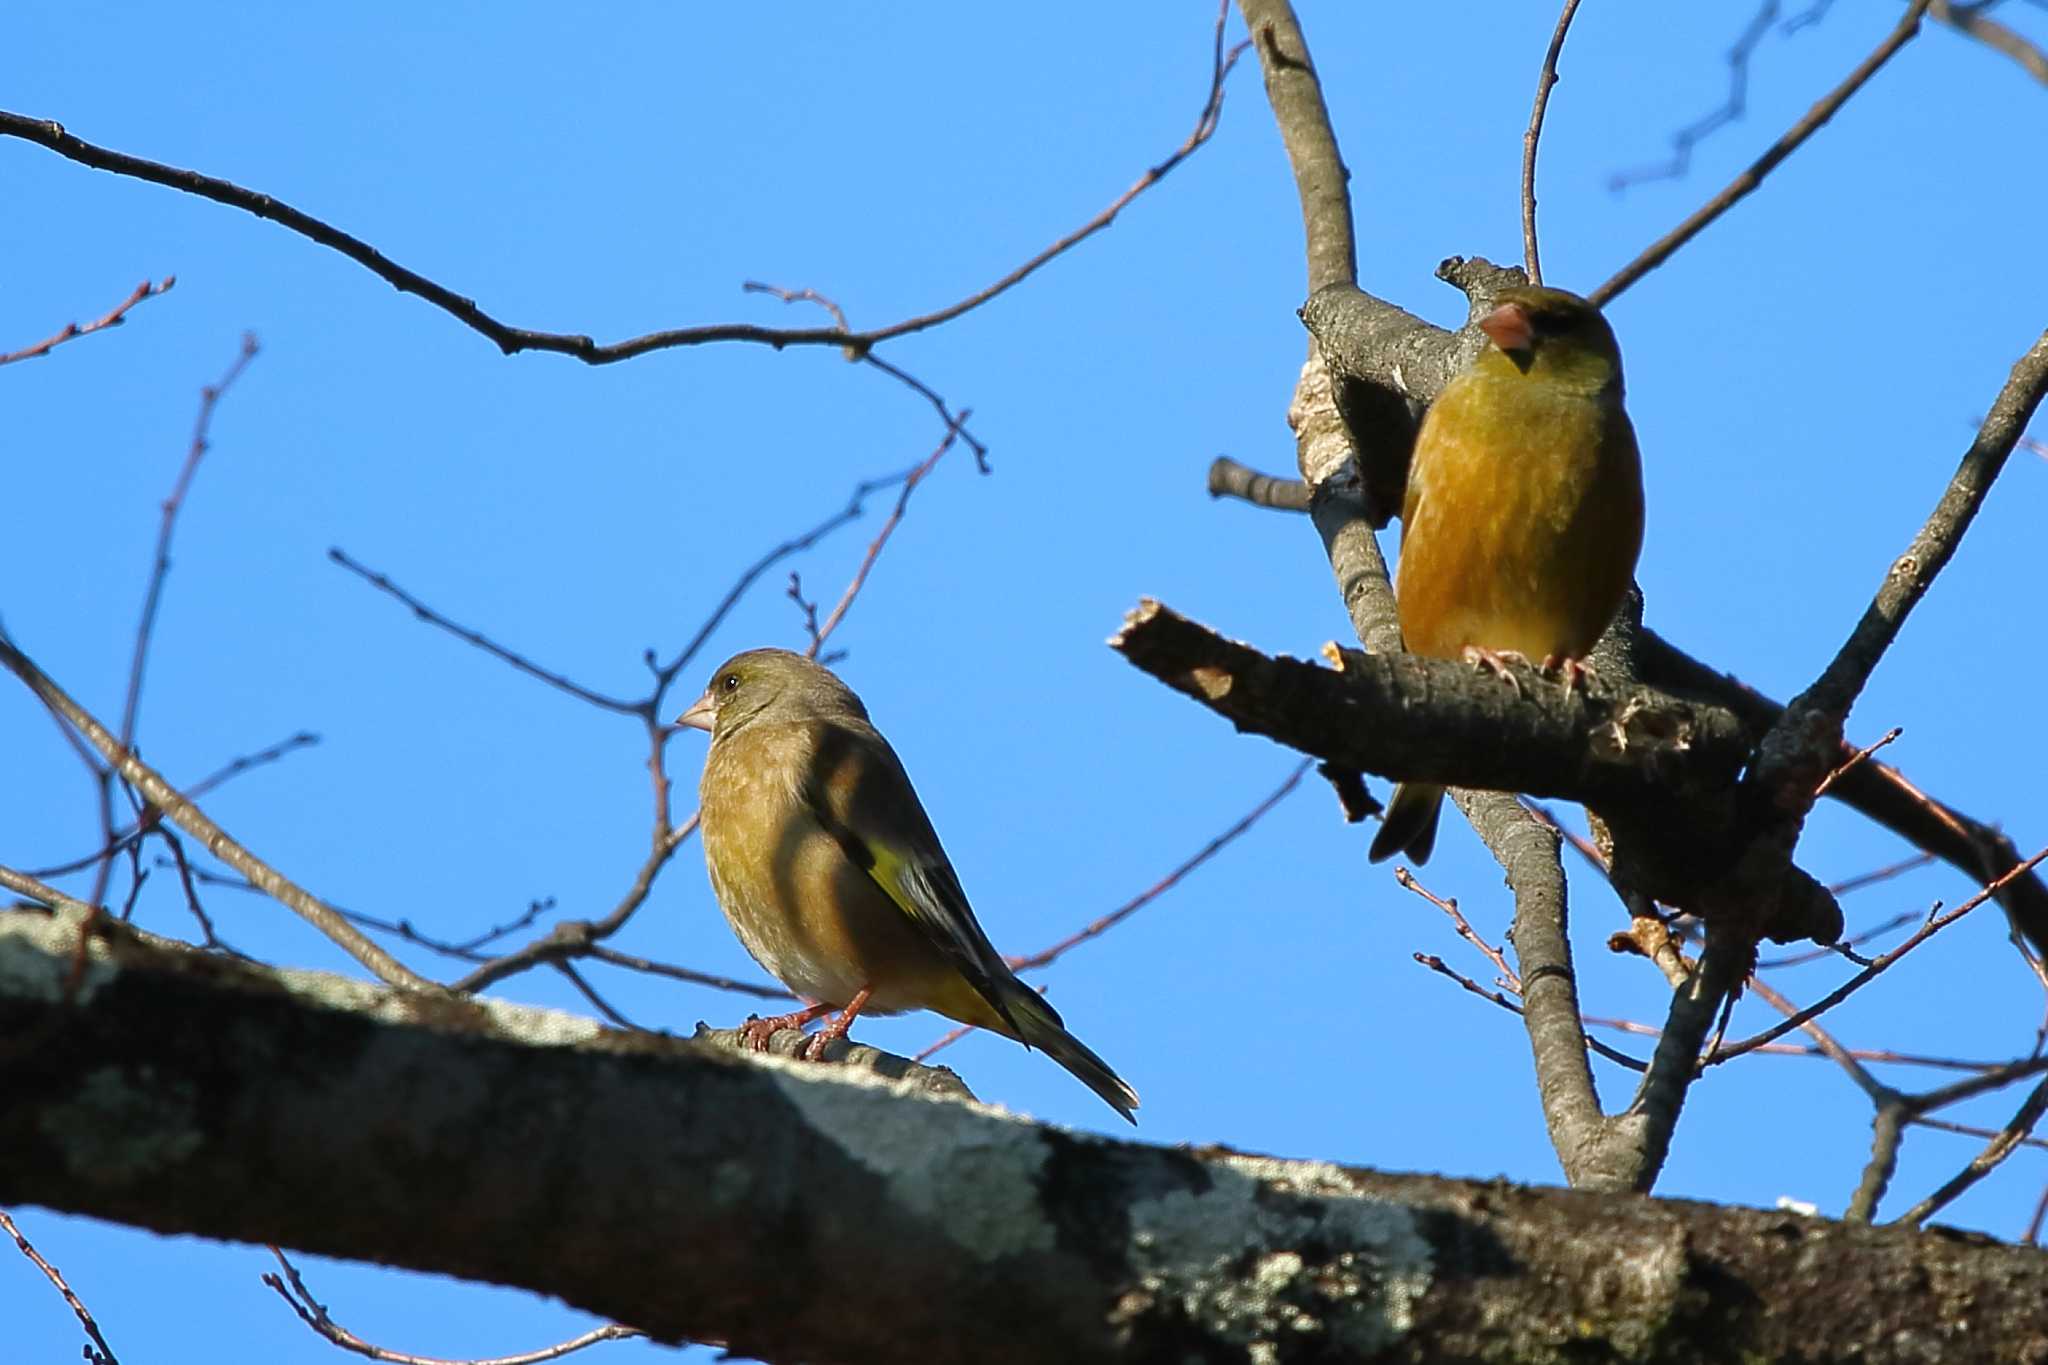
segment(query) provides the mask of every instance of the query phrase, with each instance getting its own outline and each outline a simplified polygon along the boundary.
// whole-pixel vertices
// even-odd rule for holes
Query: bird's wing
[[[899,759],[881,735],[869,726],[837,722],[823,725],[800,797],[849,859],[862,870],[945,956],[1008,1025],[1017,1027],[1002,987],[1012,974],[979,925],[957,877]]]

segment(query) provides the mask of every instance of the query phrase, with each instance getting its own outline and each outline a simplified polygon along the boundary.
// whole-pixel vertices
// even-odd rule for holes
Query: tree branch
[[[712,1340],[761,1358],[896,1362],[913,1340],[932,1364],[1159,1359],[1530,1359],[1530,1342],[1643,1360],[1694,1359],[1708,1337],[1755,1358],[1917,1362],[1925,1341],[1967,1331],[1986,1360],[2023,1360],[2048,1337],[2048,1257],[2020,1248],[1763,1212],[1462,1182],[1075,1136],[958,1102],[926,1101],[837,1067],[754,1060],[675,1040],[617,1035],[557,1012],[384,993],[343,978],[230,963],[114,925],[94,941],[76,1005],[58,1003],[80,921],[37,911],[0,913],[0,1151],[0,1197],[174,1233],[274,1244],[546,1292],[667,1341]]]
[[[414,294],[494,342],[507,356],[528,350],[564,354],[592,365],[615,363],[657,350],[722,342],[750,342],[781,348],[793,345],[834,345],[861,359],[879,343],[944,324],[1008,291],[1059,255],[1110,225],[1121,210],[1208,141],[1220,120],[1224,81],[1240,52],[1222,50],[1222,12],[1218,12],[1216,52],[1208,94],[1194,129],[1184,142],[1091,220],[1054,242],[992,284],[945,307],[877,329],[853,332],[844,326],[782,329],[735,323],[669,329],[602,345],[585,335],[544,332],[511,326],[486,313],[475,301],[394,262],[370,244],[272,196],[194,171],[161,164],[90,143],[67,132],[60,123],[0,110],[0,134],[32,142],[80,164],[199,196],[268,220],[351,259],[402,292]]]
[[[1550,94],[1558,80],[1557,63],[1580,0],[1565,0],[1540,70],[1529,122],[1524,134],[1521,183],[1522,223],[1525,260],[1524,267],[1531,283],[1540,284],[1542,279],[1536,221],[1536,167],[1537,153]]]
[[[1912,0],[1898,24],[1868,57],[1724,189],[1587,296],[1598,306],[1604,306],[1635,282],[1666,261],[1698,233],[1759,186],[1768,175],[1832,117],[1916,32],[1930,0]]]

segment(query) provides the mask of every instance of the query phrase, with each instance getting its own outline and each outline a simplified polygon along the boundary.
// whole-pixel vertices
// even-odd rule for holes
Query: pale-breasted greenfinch
[[[836,1009],[841,1013],[805,1050],[816,1057],[825,1042],[844,1036],[858,1014],[928,1009],[1043,1050],[1132,1122],[1139,1097],[1105,1062],[1072,1035],[1040,994],[1017,979],[981,928],[900,760],[852,691],[826,668],[789,650],[757,649],[739,654],[717,668],[704,694],[676,723],[709,731],[712,738],[700,785],[703,845],[713,890],[733,931],[755,960],[811,1006],[794,1014],[750,1022],[745,1035],[758,1047],[779,1027],[798,1027]]]
[[[1406,488],[1396,598],[1406,649],[1423,655],[1471,659],[1498,668],[1504,655],[1565,669],[1568,686],[1622,603],[1633,575],[1643,532],[1643,495],[1637,443],[1624,407],[1621,358],[1610,326],[1591,303],[1566,291],[1532,286],[1505,289],[1479,325],[1490,340],[1472,364],[1445,387],[1425,415],[1412,453]],[[1434,845],[1443,788],[1410,781],[1397,785],[1369,854],[1374,862],[1402,853],[1425,863]]]

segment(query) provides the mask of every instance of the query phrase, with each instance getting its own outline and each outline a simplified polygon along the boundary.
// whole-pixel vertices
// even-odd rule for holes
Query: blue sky
[[[103,312],[146,275],[180,281],[119,329],[0,372],[0,485],[13,516],[0,546],[0,619],[24,649],[101,716],[117,714],[160,505],[184,454],[198,397],[251,329],[264,350],[222,406],[177,541],[138,733],[147,758],[180,781],[305,728],[321,745],[228,785],[206,804],[225,827],[323,897],[461,937],[543,898],[579,918],[608,910],[643,857],[649,813],[641,734],[429,629],[326,559],[336,545],[458,619],[601,691],[639,693],[642,649],[673,653],[750,558],[841,506],[854,483],[922,459],[942,432],[922,399],[830,351],[708,346],[593,370],[557,355],[506,356],[449,318],[271,223],[0,141],[0,351]],[[61,121],[80,137],[275,193],[521,325],[614,337],[694,322],[815,320],[738,288],[748,278],[831,293],[864,326],[923,312],[975,290],[1097,211],[1186,136],[1206,91],[1211,25],[1204,6],[1103,6],[1081,30],[990,7],[352,6],[131,7],[27,2],[0,13],[0,108]],[[955,451],[925,484],[838,637],[843,671],[904,758],[993,939],[1009,952],[1041,948],[1147,886],[1278,785],[1294,761],[1138,675],[1101,643],[1143,594],[1267,650],[1308,656],[1348,626],[1308,525],[1206,497],[1202,475],[1218,452],[1285,473],[1304,275],[1294,190],[1252,65],[1233,76],[1218,136],[1103,233],[979,312],[882,351],[973,414],[994,472]],[[2048,129],[2048,94],[2005,58],[1932,26],[1766,186],[1612,306],[1644,449],[1650,524],[1639,574],[1651,624],[1694,653],[1783,698],[1825,663],[1934,501],[2010,365],[2048,323],[2035,253],[2048,187],[2015,163]],[[1141,1140],[1196,1141],[1398,1169],[1554,1183],[1520,1026],[1410,960],[1428,951],[1485,980],[1488,967],[1381,867],[1313,781],[1178,889],[1045,977],[1069,1024],[1143,1092]],[[1303,15],[1353,179],[1364,286],[1445,324],[1464,303],[1430,273],[1450,253],[1516,260],[1519,141],[1553,9],[1324,5]],[[1725,93],[1723,53],[1747,16],[1717,7],[1587,6],[1564,54],[1539,185],[1548,280],[1587,290],[1693,209],[1863,57],[1898,11],[1852,6],[1758,48],[1745,119],[1703,144],[1688,177],[1607,191]],[[1925,787],[2038,848],[2044,737],[2010,702],[2048,663],[2034,620],[2048,459],[2019,453],[1952,566],[1914,616],[1850,723]],[[98,1314],[117,1352],[172,1361],[244,1358],[333,1359],[260,1283],[262,1250],[164,1239],[26,1208],[16,1215]],[[1761,1205],[1787,1195],[1839,1212],[1862,1169],[1869,1107],[1828,1062],[1754,1056],[1695,1087],[1660,1193]],[[1846,1044],[1988,1059],[2030,1047],[2044,1002],[1987,911],[1951,929],[1833,1018]],[[346,1325],[393,1349],[464,1356],[534,1348],[588,1322],[535,1297],[307,1258],[308,1281]],[[26,692],[0,693],[0,863],[36,867],[89,849],[96,829],[83,773]],[[760,977],[718,918],[693,845],[676,859],[618,946],[709,971]],[[1044,1058],[977,1036],[947,1054],[982,1096],[1063,1124],[1121,1130],[1097,1100]],[[1589,1012],[1655,1022],[1667,993],[1648,967],[1604,953],[1620,911],[1601,885],[1577,876],[1575,935]],[[230,941],[277,963],[348,970],[342,955],[275,905],[221,891],[208,903]],[[1451,821],[1425,880],[1498,941],[1510,909],[1496,867]],[[69,1312],[25,1262],[0,1264],[0,1308],[25,1359],[77,1350]],[[600,971],[607,998],[652,1028],[738,1021],[742,999]],[[1943,1217],[2015,1237],[2048,1178],[2048,1153],[2025,1149]],[[1903,857],[1897,839],[1823,808],[1800,856],[1829,881]],[[719,631],[675,709],[727,652],[804,638],[773,574]],[[1964,878],[1931,868],[1848,898],[1852,928],[1970,893]],[[1925,1132],[1908,1142],[1892,1214],[1961,1167],[1977,1141]],[[884,504],[795,564],[812,596],[835,599],[879,523]],[[863,1024],[868,1042],[914,1051],[945,1028],[930,1015]],[[154,881],[138,918],[161,933],[191,932],[169,877]],[[533,973],[500,988],[516,999],[586,1010],[554,977]],[[1775,977],[1804,1002],[1849,973],[1833,961]],[[685,801],[703,748],[685,735],[669,751]],[[1951,1115],[1997,1127],[2017,1092]],[[1598,1063],[1604,1098],[1620,1103],[1628,1078]],[[1745,1000],[1737,1033],[1776,1017]]]

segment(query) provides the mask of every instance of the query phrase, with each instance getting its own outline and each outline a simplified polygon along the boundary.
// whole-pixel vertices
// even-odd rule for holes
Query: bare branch
[[[83,324],[70,323],[58,332],[40,342],[10,353],[0,354],[0,366],[46,355],[56,347],[69,341],[124,324],[128,313],[140,303],[169,291],[176,283],[176,276],[165,276],[161,283],[153,285],[146,279],[136,286],[129,296],[101,317]]]
[[[1538,147],[1550,93],[1558,78],[1557,63],[1580,0],[1565,0],[1540,71],[1528,126],[1524,134],[1521,187],[1522,223],[1526,271],[1532,284],[1541,284],[1542,280],[1536,223],[1536,164]]]
[[[571,1339],[535,1351],[506,1356],[457,1360],[401,1352],[373,1345],[345,1329],[331,1318],[327,1309],[312,1296],[298,1270],[277,1246],[269,1247],[284,1272],[283,1277],[266,1272],[261,1281],[278,1293],[308,1327],[331,1343],[356,1354],[395,1365],[542,1365],[601,1342],[646,1337],[637,1329],[609,1323]]]
[[[1009,959],[1011,970],[1021,972],[1047,967],[1074,947],[1103,934],[1153,902],[1251,828],[1296,789],[1311,763],[1305,760],[1294,767],[1284,781],[1252,809],[1139,894],[1055,944],[1031,954]]]
[[[648,703],[628,701],[597,692],[573,681],[564,675],[543,667],[475,630],[455,622],[396,584],[387,576],[360,563],[338,547],[329,547],[328,556],[331,561],[354,574],[407,607],[417,619],[434,626],[489,654],[517,670],[598,708],[620,714],[636,715],[645,713]]]
[[[1726,187],[1664,237],[1654,243],[1588,296],[1596,305],[1603,306],[1664,261],[1726,211],[1758,187],[1769,174],[1827,121],[1916,33],[1929,0],[1912,0],[1900,22],[1859,66]]]
[[[179,190],[270,220],[320,245],[339,252],[403,292],[418,296],[494,342],[507,356],[529,350],[567,355],[592,365],[614,363],[659,350],[721,342],[758,343],[780,349],[794,345],[837,346],[862,355],[877,344],[943,324],[999,296],[1075,245],[1107,227],[1124,207],[1174,169],[1213,135],[1220,117],[1224,81],[1242,49],[1223,53],[1219,18],[1217,51],[1208,95],[1192,134],[1165,159],[1150,169],[1099,214],[990,285],[946,307],[870,331],[851,332],[841,328],[780,329],[737,323],[667,329],[602,345],[586,335],[536,331],[507,325],[449,288],[401,266],[364,241],[267,194],[214,177],[117,152],[73,136],[58,123],[0,110],[0,134],[27,140],[84,165]]]
[[[1745,111],[1751,61],[1755,48],[1768,33],[1779,12],[1779,0],[1763,0],[1725,56],[1729,71],[1727,94],[1721,104],[1671,136],[1672,154],[1666,161],[1644,168],[1619,173],[1609,178],[1608,189],[1616,192],[1645,181],[1683,177],[1689,168],[1693,149],[1713,132],[1740,119]],[[1796,20],[1787,25],[1788,31],[1798,25]]]
[[[1208,490],[1213,498],[1231,497],[1274,510],[1304,512],[1310,509],[1311,497],[1308,485],[1303,481],[1264,475],[1226,456],[1219,456],[1211,464],[1208,476]]]
[[[1952,1201],[1991,1172],[2014,1151],[2048,1111],[2048,1081],[2044,1081],[2035,1088],[2009,1122],[1963,1170],[1901,1216],[1898,1222],[1917,1228],[1931,1215]]]
[[[881,552],[903,517],[911,497],[918,485],[953,446],[960,432],[960,425],[970,414],[970,410],[963,409],[933,452],[904,478],[894,506],[867,550],[853,577],[825,621],[812,632],[807,657],[816,658],[823,645],[840,624],[864,585]]]
[[[10,1236],[21,1253],[35,1265],[59,1292],[80,1322],[93,1344],[86,1347],[84,1353],[89,1365],[118,1365],[118,1360],[107,1343],[93,1315],[54,1265],[44,1258],[20,1230],[6,1210],[0,1210],[0,1228]]]

